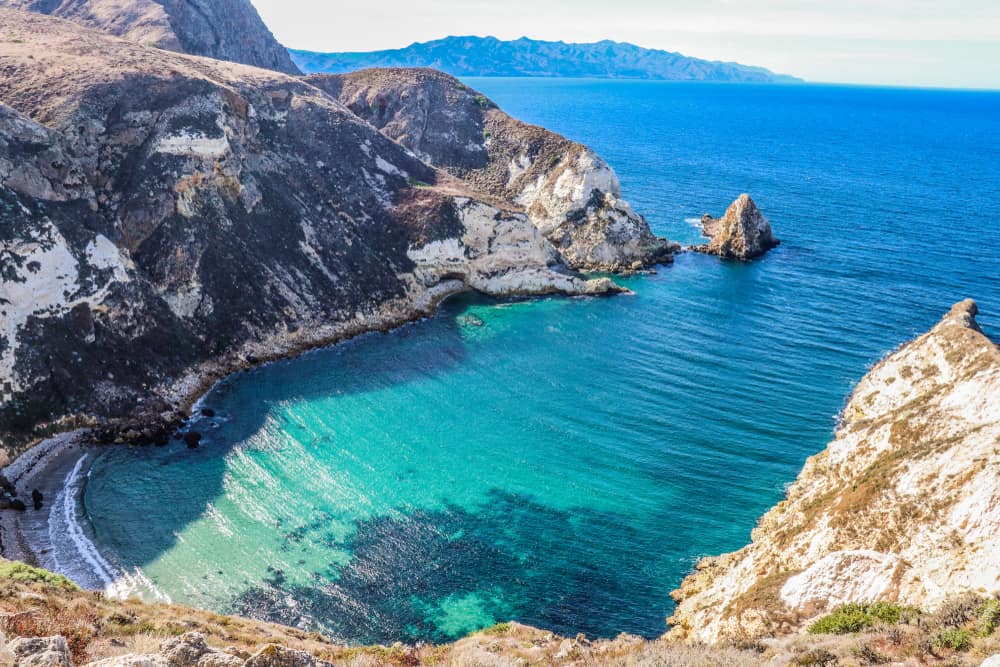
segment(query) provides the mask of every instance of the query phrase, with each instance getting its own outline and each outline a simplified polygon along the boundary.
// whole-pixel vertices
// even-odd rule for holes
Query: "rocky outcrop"
[[[475,192],[483,193],[526,214],[571,267],[582,270],[622,271],[671,260],[678,247],[652,234],[646,221],[622,200],[619,180],[609,165],[588,148],[542,128],[517,121],[498,109],[492,101],[444,73],[423,69],[364,70],[340,76],[312,76],[307,80],[338,98],[354,112],[421,159],[450,173]]]
[[[1000,560],[996,557],[1000,524],[1000,351],[976,326],[976,304],[968,301],[957,304],[930,332],[909,343],[879,362],[858,384],[844,410],[835,440],[822,452],[809,460],[785,499],[762,518],[748,546],[734,553],[703,560],[673,595],[679,604],[671,620],[673,638],[704,642],[788,633],[841,603],[890,600],[932,611],[948,597],[969,591],[988,595],[1000,592]]]
[[[0,654],[5,653],[10,657],[11,667],[72,667],[71,653],[66,639],[60,635],[50,637],[18,637],[11,640]]]
[[[459,186],[357,117],[326,92],[302,80],[274,72],[167,52],[112,38],[39,14],[0,9],[0,22],[20,39],[0,42],[0,344],[0,430],[13,440],[29,436],[37,425],[76,416],[81,424],[140,416],[143,423],[170,415],[209,380],[251,363],[368,330],[393,326],[428,313],[441,298],[468,287],[499,296],[546,293],[591,294],[618,291],[610,281],[588,281],[573,273],[525,216],[502,203]],[[109,438],[150,439],[151,430],[126,424]]]
[[[189,632],[178,637],[164,641],[157,653],[137,654],[125,654],[87,663],[87,667],[332,667],[330,663],[317,659],[308,653],[274,644],[266,645],[249,657],[239,655],[237,651],[224,651],[209,646],[204,635],[197,632]],[[46,638],[16,638],[7,644],[6,650],[14,659],[13,667],[72,667],[71,653],[64,637],[54,636]]]
[[[702,218],[703,234],[712,240],[707,244],[694,247],[693,250],[729,259],[748,260],[761,256],[780,243],[774,236],[769,222],[761,213],[748,194],[742,194],[730,205],[722,219],[717,219],[707,214]]]
[[[40,12],[72,21],[81,25],[139,43],[169,50],[235,62],[292,74],[299,74],[286,49],[276,41],[249,0],[89,0],[0,0],[0,7]]]

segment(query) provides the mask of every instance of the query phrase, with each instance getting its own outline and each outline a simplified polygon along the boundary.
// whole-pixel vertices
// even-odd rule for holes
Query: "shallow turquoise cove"
[[[968,296],[979,300],[988,334],[1000,332],[1000,228],[987,214],[1000,204],[1000,95],[804,86],[767,87],[568,81],[480,80],[471,82],[511,113],[593,145],[620,173],[626,195],[660,233],[687,243],[699,240],[693,221],[706,211],[719,214],[736,195],[748,190],[771,220],[783,245],[761,261],[739,265],[688,253],[655,275],[622,280],[636,295],[603,299],[549,299],[503,303],[467,296],[449,301],[435,318],[236,376],[216,389],[205,401],[218,415],[198,422],[205,446],[109,450],[92,467],[84,500],[99,548],[126,569],[141,568],[154,586],[179,602],[317,628],[345,641],[444,640],[511,618],[562,632],[609,636],[625,631],[652,637],[665,632],[671,591],[699,558],[745,545],[757,517],[776,502],[806,459],[830,440],[835,416],[854,382],[884,353],[933,324],[952,303]]]

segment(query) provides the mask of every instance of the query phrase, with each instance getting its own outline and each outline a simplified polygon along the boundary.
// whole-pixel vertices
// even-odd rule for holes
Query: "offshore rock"
[[[997,558],[996,539],[1000,529],[1000,350],[976,326],[976,304],[967,300],[958,304],[930,331],[881,360],[857,385],[842,415],[836,438],[823,452],[809,459],[785,499],[762,518],[752,535],[752,543],[737,552],[703,560],[673,595],[678,604],[669,637],[698,642],[761,637],[793,632],[834,607],[849,602],[894,601],[932,611],[948,597],[970,592],[988,596],[1000,592],[1000,562]]]
[[[293,74],[300,73],[287,52],[274,38],[249,0],[130,0],[124,3],[120,0],[0,0],[0,7],[40,12],[75,22],[81,25],[139,43],[173,51],[215,58]]]
[[[706,214],[702,219],[703,234],[712,240],[707,244],[694,247],[693,250],[729,259],[748,260],[761,256],[780,243],[773,235],[770,223],[761,213],[748,194],[742,194],[730,206],[722,218],[718,219]]]
[[[621,198],[620,182],[611,167],[590,149],[545,129],[517,121],[500,110],[492,101],[447,74],[427,69],[373,69],[341,75],[315,75],[306,79],[332,94],[362,118],[425,161],[446,171],[468,189],[488,196],[523,213],[559,251],[566,264],[578,270],[622,271],[656,263],[668,263],[679,247],[654,235],[644,219]]]

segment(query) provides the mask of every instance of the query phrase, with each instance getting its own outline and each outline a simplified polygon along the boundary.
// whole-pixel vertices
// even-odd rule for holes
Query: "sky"
[[[326,52],[383,50],[453,35],[492,35],[502,39],[528,38],[584,42],[612,39],[703,58],[757,65],[812,81],[889,85],[1000,89],[1000,0],[418,0],[251,0],[275,35],[287,47]]]

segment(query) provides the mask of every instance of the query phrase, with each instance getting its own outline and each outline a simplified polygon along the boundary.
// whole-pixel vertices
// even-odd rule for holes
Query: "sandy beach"
[[[84,431],[75,431],[56,436],[41,443],[23,454],[1,471],[18,491],[19,496],[29,506],[26,512],[6,511],[0,513],[0,554],[9,559],[22,561],[35,565],[43,565],[51,548],[49,529],[50,511],[59,494],[63,490],[65,479],[82,455],[96,447],[83,444]],[[36,510],[31,504],[31,493],[36,488],[43,494],[42,509]]]

